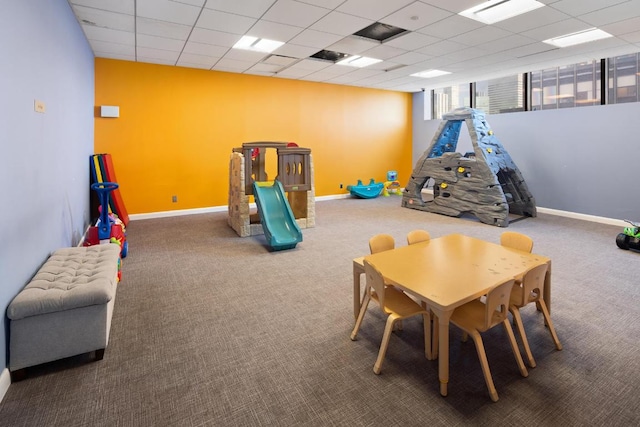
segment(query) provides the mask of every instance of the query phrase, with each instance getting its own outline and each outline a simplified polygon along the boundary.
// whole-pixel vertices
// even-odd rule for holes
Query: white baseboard
[[[621,220],[604,217],[585,214],[578,213],[547,208],[538,207],[536,212],[542,213],[570,218],[587,221],[600,223],[609,225],[613,225],[623,227],[629,224]]]
[[[8,390],[11,383],[10,373],[8,369],[9,368],[4,368],[4,369],[0,375],[0,402],[2,401],[5,395]]]
[[[129,220],[137,220],[178,216],[196,214],[218,212],[227,211],[229,206],[224,206],[179,210],[168,211],[140,214],[133,214],[129,215]],[[571,218],[581,220],[623,227],[627,224],[622,220],[604,217],[559,210],[541,207],[537,207],[537,212],[547,214]],[[323,201],[349,198],[352,196],[349,193],[345,194],[341,194],[315,197],[316,202]],[[255,203],[251,203],[250,207],[255,209]]]

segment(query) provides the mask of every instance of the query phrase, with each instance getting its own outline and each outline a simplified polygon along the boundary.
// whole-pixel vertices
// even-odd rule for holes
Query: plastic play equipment
[[[623,232],[618,234],[616,238],[616,243],[619,248],[625,250],[632,249],[640,251],[640,224],[629,220],[624,220],[631,225],[624,228]]]
[[[292,217],[299,229],[315,227],[315,194],[313,174],[313,163],[310,149],[298,147],[294,142],[245,142],[241,147],[233,149],[230,160],[229,174],[229,211],[228,223],[240,237],[245,237],[270,233],[275,237],[275,250],[286,249],[287,244],[276,242],[281,239],[286,236],[278,231],[288,227],[293,229],[293,224],[286,224]],[[266,171],[266,155],[268,151],[275,149],[277,156],[277,174],[275,178],[268,177]],[[258,210],[257,214],[251,214],[250,197],[254,197]],[[284,196],[275,200],[281,186]],[[272,237],[267,237],[268,243]]]
[[[365,199],[375,198],[380,195],[384,187],[384,183],[376,183],[372,177],[368,185],[364,185],[359,178],[357,185],[351,185],[347,186],[347,190],[349,191],[352,196]]]
[[[120,257],[126,257],[128,250],[128,243],[126,240],[125,228],[123,222],[117,218],[114,214],[109,214],[109,203],[110,193],[118,188],[118,184],[113,182],[92,183],[91,189],[97,192],[100,202],[100,216],[95,226],[89,227],[86,237],[84,241],[84,246],[90,246],[102,244],[109,244],[113,243],[118,244],[121,248]]]
[[[269,182],[253,182],[253,193],[255,198],[259,216],[267,243],[274,250],[283,250],[295,248],[296,244],[302,241],[302,232],[296,221],[288,202],[282,185],[277,179],[273,183]]]
[[[402,206],[409,208],[452,216],[459,216],[464,213],[474,214],[482,223],[504,227],[509,225],[509,213],[523,217],[536,217],[535,201],[517,167],[505,149],[495,136],[489,126],[482,111],[469,108],[459,108],[442,116],[444,120],[441,124],[429,147],[418,160],[403,194]],[[467,125],[474,151],[463,155],[455,151],[463,121]]]
[[[387,181],[385,181],[383,190],[382,195],[386,197],[390,196],[390,194],[398,195],[402,195],[402,190],[400,184],[397,180],[397,171],[387,171]]]

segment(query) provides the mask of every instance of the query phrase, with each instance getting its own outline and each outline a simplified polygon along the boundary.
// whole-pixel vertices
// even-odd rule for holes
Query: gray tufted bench
[[[120,253],[120,246],[115,243],[85,247],[75,247],[56,250],[42,266],[30,282],[13,300],[6,311],[10,322],[9,370],[14,381],[24,378],[28,367],[93,351],[97,360],[102,359],[107,345],[116,292]]]

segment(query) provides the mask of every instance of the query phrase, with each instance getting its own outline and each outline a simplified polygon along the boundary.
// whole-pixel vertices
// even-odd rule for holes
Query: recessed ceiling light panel
[[[476,6],[460,12],[459,15],[487,24],[491,24],[517,16],[531,11],[544,6],[544,4],[535,0],[488,0]]]
[[[233,48],[260,52],[269,53],[273,51],[284,44],[284,42],[281,42],[267,39],[263,39],[251,36],[244,35],[233,47]]]
[[[427,78],[432,78],[440,76],[445,75],[451,74],[451,72],[433,69],[429,70],[428,70],[412,74],[410,75],[414,77]]]
[[[550,39],[545,40],[542,42],[562,48],[575,45],[594,41],[610,37],[612,37],[612,35],[602,30],[595,28],[573,33]]]

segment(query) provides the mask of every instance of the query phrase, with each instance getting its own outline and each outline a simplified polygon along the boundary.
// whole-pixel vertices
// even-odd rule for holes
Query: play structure
[[[384,183],[376,183],[372,177],[368,185],[364,185],[360,179],[358,179],[357,185],[348,185],[347,189],[353,197],[361,198],[366,199],[374,198],[378,197],[381,193],[384,187]]]
[[[409,208],[452,216],[459,216],[464,213],[470,213],[477,217],[481,222],[506,228],[509,223],[509,214],[525,217],[536,217],[535,200],[529,191],[522,175],[505,149],[495,136],[489,126],[482,111],[469,108],[460,108],[442,116],[444,120],[441,124],[430,145],[417,162],[403,194],[402,206]],[[470,134],[473,151],[463,155],[455,151],[463,121]]]
[[[315,227],[315,194],[311,150],[299,147],[294,143],[264,141],[266,142],[248,142],[233,150],[230,158],[229,183],[228,223],[240,237],[245,237],[264,234],[268,245],[273,250],[293,249],[302,239],[301,229]],[[268,179],[266,168],[266,151],[274,149],[277,155],[277,174],[273,180]],[[255,200],[257,212],[252,214],[250,204],[251,195]]]

